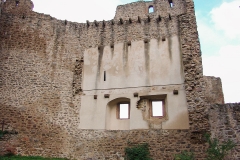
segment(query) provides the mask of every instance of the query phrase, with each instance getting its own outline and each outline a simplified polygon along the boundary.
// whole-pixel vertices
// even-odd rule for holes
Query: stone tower
[[[31,0],[2,0],[1,4],[2,12],[5,13],[11,13],[13,15],[25,15],[29,13],[31,13],[32,10],[34,6]]]

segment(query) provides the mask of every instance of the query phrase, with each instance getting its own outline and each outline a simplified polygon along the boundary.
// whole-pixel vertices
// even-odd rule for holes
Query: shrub
[[[215,139],[211,139],[209,134],[206,134],[205,136],[209,145],[209,147],[207,151],[207,160],[223,160],[226,155],[227,155],[229,151],[233,149],[236,145],[233,141],[229,140],[227,142],[223,142],[221,145],[218,140],[219,139],[213,138]]]
[[[4,131],[0,130],[0,138],[2,138],[5,134],[9,134],[9,132],[8,131]]]
[[[194,154],[192,152],[188,152],[184,151],[180,154],[175,155],[175,160],[194,160]]]
[[[149,148],[148,144],[140,144],[142,145],[138,145],[133,147],[129,147],[125,148],[125,160],[152,160],[149,155],[150,155]]]
[[[205,137],[209,145],[209,148],[207,150],[207,160],[223,160],[230,150],[232,150],[236,145],[233,141],[229,140],[226,142],[222,142],[224,143],[220,144],[218,139],[214,138],[215,139],[211,139],[209,134],[205,134]],[[194,156],[193,153],[184,151],[184,152],[180,153],[182,154],[175,155],[175,160],[194,160]]]
[[[0,160],[66,160],[68,159],[60,158],[45,158],[38,156],[27,156],[13,155],[7,155],[3,156],[0,156]]]

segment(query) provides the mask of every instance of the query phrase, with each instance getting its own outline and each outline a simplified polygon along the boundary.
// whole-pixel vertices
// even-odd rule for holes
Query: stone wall
[[[206,146],[201,137],[202,133],[210,130],[207,113],[204,93],[205,87],[202,72],[201,54],[194,12],[193,0],[177,1],[175,5],[177,10],[170,8],[167,0],[157,0],[145,3],[146,8],[150,4],[155,6],[157,13],[146,15],[146,10],[130,18],[134,7],[141,8],[145,4],[140,2],[118,7],[114,20],[97,22],[77,23],[57,20],[48,15],[31,12],[31,0],[20,0],[18,8],[14,0],[7,0],[6,4],[1,2],[0,31],[0,123],[4,121],[4,129],[19,133],[8,138],[0,139],[0,154],[5,153],[9,150],[21,155],[39,155],[49,157],[64,157],[80,159],[121,159],[124,154],[124,148],[133,143],[149,143],[151,152],[154,159],[171,159],[174,154],[186,150],[194,151],[198,159],[203,159]],[[179,35],[180,39],[188,110],[190,119],[190,130],[144,130],[122,131],[88,130],[77,129],[80,123],[81,95],[83,95],[82,84],[82,67],[84,63],[84,51],[89,48],[96,48],[104,46],[113,46],[118,43],[128,43],[134,41],[147,41],[151,39],[162,41],[171,35]],[[132,11],[125,14],[121,9],[125,7]],[[21,6],[24,2],[27,6]],[[158,9],[165,8],[165,10]]]
[[[18,15],[23,16],[23,17],[32,12],[32,10],[34,6],[32,2],[33,1],[25,0],[5,0],[5,3],[4,0],[1,0],[0,5],[4,7],[1,7],[2,10],[1,11],[6,13],[7,12],[12,14],[13,15]]]
[[[195,14],[194,9],[194,4],[192,0],[186,0],[186,13],[179,16],[179,20],[180,34],[182,46],[181,45],[182,55],[182,59],[184,68],[185,78],[185,87],[186,91],[190,122],[191,130],[195,131],[204,130],[209,130],[208,120],[206,118],[207,113],[206,111],[207,105],[205,101],[205,97],[204,93],[205,87],[203,77],[202,59],[201,56],[200,44],[198,36]]]
[[[240,159],[240,110],[240,103],[235,103],[237,104],[227,104],[223,105],[219,104],[212,105],[209,110],[209,119],[210,127],[212,138],[216,138],[220,140],[220,142],[231,140],[235,143],[236,143],[236,147],[231,151],[230,155],[225,159]]]
[[[204,79],[206,87],[205,94],[207,102],[211,104],[224,104],[224,97],[222,87],[222,83],[220,78],[219,77],[215,78],[217,77],[208,76],[204,76]]]
[[[203,159],[205,156],[206,145],[199,141],[196,141],[189,130],[143,130],[121,131],[117,131],[85,130],[81,130],[78,134],[78,138],[72,139],[74,158],[81,160],[85,160],[90,159],[95,160],[100,159],[123,160],[124,154],[124,149],[138,144],[148,143],[149,145],[151,157],[155,160],[166,159],[173,159],[174,155],[180,153],[184,150],[189,151],[193,151],[198,159]]]
[[[168,0],[154,0],[156,1],[140,2],[135,2],[124,5],[120,5],[117,7],[116,14],[114,18],[115,20],[119,20],[121,18],[124,20],[134,19],[138,19],[138,17],[143,18],[150,16],[151,17],[160,18],[158,17],[165,18],[174,17],[185,13],[186,11],[186,2],[184,1],[178,0],[180,1],[174,1],[174,3],[173,7],[170,7],[170,4]],[[153,13],[149,13],[149,7],[152,6],[154,11]]]
[[[0,18],[0,102],[0,122],[5,121],[4,129],[9,131],[13,130],[18,132],[17,137],[13,143],[10,139],[6,145],[10,147],[16,153],[24,155],[36,155],[51,156],[68,157],[70,152],[70,140],[76,129],[79,122],[78,116],[79,108],[73,104],[73,88],[74,90],[73,80],[78,81],[79,77],[74,77],[75,65],[77,69],[76,60],[81,60],[81,50],[79,46],[78,35],[69,28],[64,21],[59,21],[49,16],[32,12],[26,12],[23,18],[20,6],[15,8],[17,11],[5,10],[3,8]],[[12,1],[7,1],[3,5],[3,7]],[[0,153],[5,153],[6,146]]]

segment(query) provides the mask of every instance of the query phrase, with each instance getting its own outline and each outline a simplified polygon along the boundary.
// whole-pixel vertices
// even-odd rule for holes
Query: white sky
[[[234,103],[236,102],[240,102],[240,98],[239,94],[240,88],[240,35],[240,0],[228,0],[228,2],[224,2],[219,6],[212,9],[208,15],[203,15],[197,13],[198,21],[198,29],[200,37],[203,59],[203,63],[204,75],[220,77],[222,80],[224,96],[225,96],[225,102],[229,103],[230,102]]]
[[[202,51],[203,61],[204,75],[221,77],[223,85],[223,89],[225,98],[225,102],[240,102],[240,97],[238,96],[240,91],[240,16],[240,0],[221,0],[222,2],[220,5],[216,6],[209,11],[208,14],[204,14],[204,7],[199,7],[199,9],[196,13]],[[114,18],[117,5],[133,2],[137,0],[93,0],[89,1],[77,0],[32,0],[34,4],[34,11],[42,13],[48,14],[59,19],[72,21],[75,22],[86,22],[86,20],[92,21],[97,20],[109,20]]]

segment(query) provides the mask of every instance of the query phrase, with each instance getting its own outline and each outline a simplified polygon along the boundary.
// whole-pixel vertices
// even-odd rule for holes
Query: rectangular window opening
[[[163,101],[159,101],[161,100],[157,101],[152,101],[152,116],[155,117],[163,117],[164,115],[164,110]]]
[[[129,104],[125,103],[126,104],[120,103],[119,106],[119,119],[129,119],[130,118],[129,114],[130,116],[129,111]]]

